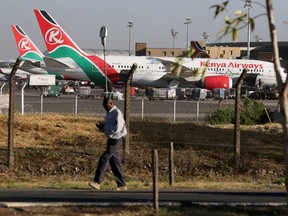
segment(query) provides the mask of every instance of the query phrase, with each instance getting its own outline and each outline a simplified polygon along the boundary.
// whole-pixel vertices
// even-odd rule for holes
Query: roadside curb
[[[9,208],[20,207],[56,207],[77,206],[97,206],[101,207],[116,206],[153,206],[153,203],[139,202],[121,202],[117,203],[109,202],[44,202],[4,202],[0,203],[0,208],[3,207]],[[183,205],[188,206],[186,205],[197,206],[284,206],[288,204],[284,202],[282,203],[275,203],[271,202],[263,203],[264,202],[258,203],[226,202],[170,202],[159,202],[159,206],[181,206]]]

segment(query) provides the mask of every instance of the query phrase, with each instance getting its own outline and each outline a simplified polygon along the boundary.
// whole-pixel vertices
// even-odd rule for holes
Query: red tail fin
[[[193,49],[195,49],[195,53],[193,57],[198,58],[207,58],[211,57],[209,55],[203,47],[196,41],[191,41],[191,46],[192,44]]]
[[[14,34],[15,40],[21,57],[28,57],[28,53],[33,52],[38,55],[40,59],[44,56],[30,39],[20,27],[16,25],[11,25],[12,30]],[[39,60],[38,57],[37,60]]]
[[[74,42],[66,33],[56,22],[46,11],[39,10],[34,8],[34,12],[37,18],[47,49],[49,53],[51,53],[59,47],[63,46],[67,46],[72,48],[76,50],[82,54],[84,53]]]

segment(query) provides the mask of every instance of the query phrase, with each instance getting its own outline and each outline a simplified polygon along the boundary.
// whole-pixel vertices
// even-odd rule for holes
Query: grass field
[[[150,121],[136,119],[131,122],[131,135],[130,153],[126,155],[124,162],[125,173],[129,189],[152,189],[152,161],[151,151],[157,148],[159,156],[159,188],[166,188],[228,190],[284,190],[284,160],[282,142],[282,132],[280,124],[272,124],[241,127],[241,166],[236,169],[234,165],[233,130],[233,125],[212,126],[207,124],[183,123],[174,123],[161,119]],[[105,136],[96,129],[95,124],[102,119],[69,115],[52,115],[15,115],[15,166],[10,171],[7,167],[7,119],[5,115],[0,116],[0,188],[88,188],[88,180],[92,178],[100,155],[105,148]],[[71,207],[32,207],[0,208],[0,215],[62,215],[156,215],[151,206],[144,206],[121,207],[73,206]],[[159,209],[159,215],[223,215],[227,216],[240,215],[288,215],[286,206],[269,207],[253,206],[185,206],[173,207],[166,206]],[[174,145],[175,182],[172,187],[168,184],[169,174],[168,164],[169,146],[172,141]],[[112,173],[108,169],[102,189],[115,189],[116,185]]]
[[[164,188],[168,187],[168,159],[170,142],[174,142],[175,181],[174,188],[199,189],[221,189],[284,190],[284,160],[282,144],[282,130],[280,124],[272,124],[241,127],[241,165],[239,169],[234,168],[233,125],[212,126],[207,124],[200,124],[180,122],[174,123],[161,119],[153,121],[137,120],[131,122],[131,135],[130,153],[126,155],[124,163],[125,173],[129,188],[151,188],[151,181],[152,177],[151,170],[152,166],[151,151],[156,148],[159,153],[160,186]],[[1,188],[16,187],[84,188],[88,187],[86,182],[93,177],[99,156],[105,148],[105,136],[96,129],[95,124],[102,119],[80,116],[52,114],[48,115],[15,115],[15,166],[12,171],[6,167],[7,147],[7,119],[5,115],[0,116],[0,166]],[[103,187],[109,189],[116,187],[113,175],[108,170]]]

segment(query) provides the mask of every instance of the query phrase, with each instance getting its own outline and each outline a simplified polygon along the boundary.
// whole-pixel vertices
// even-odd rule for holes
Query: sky
[[[190,18],[192,22],[189,26],[189,40],[203,40],[202,32],[207,32],[210,36],[209,42],[215,42],[218,37],[220,31],[224,26],[224,20],[225,16],[233,17],[234,11],[239,10],[247,10],[244,8],[245,0],[230,0],[228,11],[214,20],[214,10],[210,9],[210,5],[219,4],[224,0],[124,0],[31,0],[2,0],[0,10],[0,59],[5,60],[9,60],[16,59],[19,54],[16,45],[10,26],[15,23],[20,26],[43,53],[46,49],[33,9],[39,9],[47,11],[75,42],[80,48],[92,48],[101,49],[102,47],[99,35],[100,26],[106,26],[108,30],[107,49],[117,49],[128,50],[129,44],[129,33],[128,22],[132,21],[134,25],[131,30],[131,49],[134,51],[135,42],[146,42],[148,47],[168,48],[173,46],[173,38],[171,34],[171,28],[178,32],[177,38],[175,40],[175,46],[181,48],[186,48],[187,27],[184,23],[186,18]],[[274,0],[273,3],[278,34],[279,41],[288,41],[288,25],[283,21],[288,21],[287,8],[288,4],[287,0]],[[265,41],[270,41],[267,20],[267,16],[262,16],[256,20],[256,28],[251,34],[251,41],[255,41],[255,36],[258,35]],[[265,4],[264,0],[252,1],[255,5],[250,11],[250,17],[266,12],[265,8],[257,3]],[[247,27],[239,32],[239,41],[247,41]],[[230,35],[222,39],[222,42],[231,42],[232,38]]]

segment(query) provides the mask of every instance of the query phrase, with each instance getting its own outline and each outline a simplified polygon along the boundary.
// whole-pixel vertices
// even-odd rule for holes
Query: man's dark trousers
[[[122,165],[121,160],[119,154],[119,149],[123,142],[123,138],[117,139],[111,139],[111,138],[107,140],[107,146],[105,151],[101,156],[99,160],[95,175],[94,181],[100,184],[103,182],[105,172],[108,166],[108,161],[109,161],[111,168],[111,169],[113,173],[116,178],[117,186],[118,187],[126,186],[125,178],[124,177]]]

